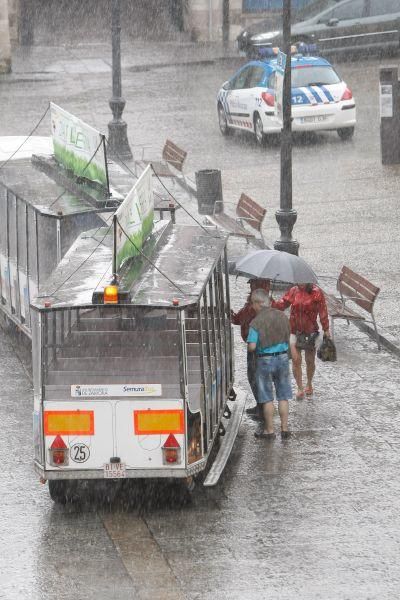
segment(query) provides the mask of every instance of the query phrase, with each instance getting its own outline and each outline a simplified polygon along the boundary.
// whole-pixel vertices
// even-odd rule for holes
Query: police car
[[[291,93],[292,115],[292,131],[305,132],[327,130],[336,130],[341,140],[349,140],[353,135],[356,122],[356,107],[352,92],[328,61],[320,57],[303,55],[307,48],[295,48],[291,58],[291,70],[292,86]],[[222,135],[228,135],[235,129],[252,131],[260,145],[264,144],[268,134],[279,133],[283,127],[275,104],[277,71],[279,71],[277,56],[278,49],[263,49],[267,56],[259,60],[254,60],[246,64],[227,81],[223,85],[218,94],[217,103],[219,125]]]

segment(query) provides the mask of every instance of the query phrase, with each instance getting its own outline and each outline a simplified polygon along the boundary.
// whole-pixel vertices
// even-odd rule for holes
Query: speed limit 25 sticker
[[[90,449],[86,444],[82,443],[77,443],[70,447],[70,456],[73,461],[77,463],[84,463],[89,459],[90,455]]]

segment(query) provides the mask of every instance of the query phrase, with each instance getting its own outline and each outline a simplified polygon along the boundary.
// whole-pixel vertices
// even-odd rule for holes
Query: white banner
[[[104,144],[99,145],[102,140],[102,134],[76,117],[53,103],[50,103],[51,117],[51,125],[55,159],[78,176],[97,182],[105,186],[107,185],[107,168],[104,148]]]
[[[162,396],[162,388],[161,384],[120,384],[100,385],[80,384],[71,385],[71,397],[150,397]]]
[[[114,229],[114,234],[116,237],[116,242],[115,246],[116,252],[115,263],[117,272],[124,261],[129,258],[139,254],[145,240],[150,234],[153,228],[154,208],[154,203],[151,166],[149,164],[117,210],[115,214],[116,223]]]
[[[279,51],[277,57],[277,68],[275,74],[275,94],[274,111],[275,115],[281,124],[283,123],[283,90],[284,76],[287,56],[283,52]]]

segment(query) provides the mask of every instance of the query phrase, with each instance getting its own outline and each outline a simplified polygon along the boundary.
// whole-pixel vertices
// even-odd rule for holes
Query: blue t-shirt
[[[250,326],[249,333],[247,339],[247,343],[256,343],[256,351],[257,355],[266,355],[279,352],[283,352],[288,350],[288,343],[284,342],[284,343],[275,344],[275,345],[263,348],[260,347],[260,343],[258,331],[251,327]]]

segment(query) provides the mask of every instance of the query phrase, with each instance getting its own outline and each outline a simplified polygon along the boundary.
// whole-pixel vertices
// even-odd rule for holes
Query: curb
[[[379,340],[382,346],[387,350],[396,356],[400,358],[400,347],[397,340],[393,337],[388,335],[384,336],[382,334],[378,333]],[[376,335],[375,330],[365,323],[365,322],[355,321],[352,323],[357,326],[360,330],[368,335],[372,340],[376,342]]]

